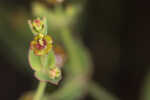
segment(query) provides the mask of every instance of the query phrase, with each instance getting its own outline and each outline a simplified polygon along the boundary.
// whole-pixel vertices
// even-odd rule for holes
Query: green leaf
[[[28,57],[31,68],[35,71],[40,71],[42,68],[41,56],[36,56],[33,51],[34,50],[29,50],[29,57]],[[44,67],[48,70],[54,66],[55,66],[56,62],[56,60],[55,55],[53,51],[51,51],[48,53],[49,54],[45,56],[46,58],[44,62],[45,62],[45,63]]]
[[[54,65],[55,67],[56,61],[55,55],[53,51],[50,51],[46,57],[47,57],[46,60],[45,64],[46,62],[45,66],[48,70],[49,69],[53,67]]]
[[[36,56],[33,51],[34,50],[29,50],[29,54],[28,57],[29,63],[31,67],[34,71],[40,71],[42,67],[40,66],[42,66],[40,56]]]
[[[35,76],[38,80],[42,81],[46,81],[51,83],[57,85],[62,78],[61,74],[60,77],[53,79],[49,77],[51,76],[47,75],[49,74],[43,71],[38,71],[40,72],[35,72]]]

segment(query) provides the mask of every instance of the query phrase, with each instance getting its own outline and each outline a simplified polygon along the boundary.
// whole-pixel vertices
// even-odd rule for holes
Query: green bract
[[[36,56],[33,51],[34,50],[29,50],[29,54],[28,57],[29,63],[31,67],[34,71],[40,71],[42,67],[41,68],[42,64],[41,61],[40,56]]]
[[[34,50],[29,50],[29,59],[30,65],[35,72],[35,74],[36,78],[40,80],[41,81],[47,81],[54,84],[58,84],[58,83],[61,79],[62,77],[61,70],[54,65],[56,65],[56,61],[55,56],[53,51],[50,51],[47,55],[40,57],[42,56],[36,56],[33,51]]]
[[[53,41],[51,36],[47,35],[47,30],[46,19],[45,17],[39,18],[41,17],[37,17],[37,18],[31,21],[30,19],[28,22],[31,30],[34,35],[34,39],[30,42],[29,57],[29,62],[31,67],[35,72],[35,77],[41,81],[45,81],[50,82],[54,84],[58,84],[62,77],[61,71],[60,69],[56,67],[56,58],[52,48],[53,48]]]

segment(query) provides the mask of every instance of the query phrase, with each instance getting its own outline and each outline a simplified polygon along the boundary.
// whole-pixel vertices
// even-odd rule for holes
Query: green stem
[[[46,87],[47,82],[44,82],[40,81],[38,87],[38,88],[33,100],[41,100],[44,94],[44,91]],[[46,61],[45,63],[46,60],[46,56],[41,56],[40,59],[41,57],[41,61],[43,69],[46,69],[44,68],[45,66]]]
[[[47,82],[46,84],[46,82],[41,82],[41,80],[38,86],[38,88],[33,100],[42,100],[43,94],[44,96],[44,91],[46,87]]]

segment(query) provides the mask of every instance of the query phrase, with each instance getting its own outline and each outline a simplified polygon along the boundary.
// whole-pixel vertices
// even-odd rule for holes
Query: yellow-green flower
[[[34,34],[43,33],[44,33],[45,27],[46,29],[45,24],[45,19],[46,21],[45,17],[39,18],[41,17],[37,17],[37,18],[33,20],[29,20],[28,22],[31,29]]]
[[[53,79],[57,78],[61,76],[61,70],[59,69],[60,68],[54,67],[50,69],[49,73],[49,77]]]
[[[48,52],[52,49],[53,45],[53,41],[51,37],[47,35],[39,34],[35,36],[33,41],[31,41],[30,48],[31,49],[34,51],[35,55],[40,56],[47,54],[48,54]]]

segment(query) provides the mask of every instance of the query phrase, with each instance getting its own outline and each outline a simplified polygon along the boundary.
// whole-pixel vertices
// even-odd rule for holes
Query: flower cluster
[[[48,33],[45,33],[47,29],[46,28],[46,21],[45,17],[39,18],[41,17],[37,17],[37,18],[31,21],[30,19],[28,22],[30,27],[33,33],[34,34],[35,34],[34,40],[32,41],[31,41],[30,45],[30,49],[32,49],[34,51],[35,55],[40,56],[44,55],[49,53],[53,46],[52,45],[53,41],[51,37],[52,36],[46,35]]]
[[[29,60],[30,64],[35,71],[35,76],[40,80],[44,81],[48,81],[52,83],[57,84],[61,79],[61,71],[59,67],[58,65],[57,67],[57,59],[55,53],[54,54],[52,47],[53,49],[53,40],[51,36],[49,35],[47,35],[47,30],[46,21],[45,17],[40,18],[39,16],[38,18],[37,18],[33,20],[29,20],[28,22],[31,30],[34,35],[34,39],[30,42],[30,47]],[[45,61],[43,61],[42,62],[43,56]],[[43,62],[47,64],[46,65],[44,64],[43,63]]]

